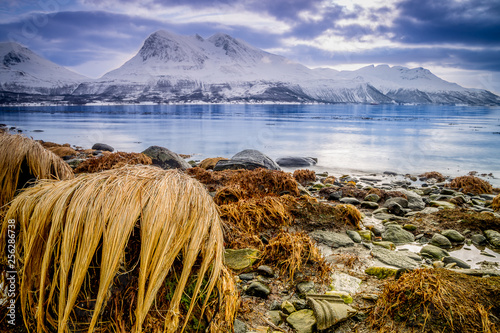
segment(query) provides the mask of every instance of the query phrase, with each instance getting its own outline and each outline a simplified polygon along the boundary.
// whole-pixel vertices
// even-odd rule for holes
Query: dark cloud
[[[403,0],[398,7],[402,14],[395,21],[394,32],[396,36],[394,40],[405,43],[416,43],[429,44],[450,43],[468,45],[500,45],[500,2],[488,0],[444,1],[427,0]]]

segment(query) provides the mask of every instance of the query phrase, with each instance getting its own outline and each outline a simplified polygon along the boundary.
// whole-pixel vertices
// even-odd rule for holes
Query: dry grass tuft
[[[304,186],[315,181],[316,181],[316,175],[314,171],[306,169],[299,169],[294,171],[293,176],[293,177],[296,181]]]
[[[209,326],[208,331],[213,332],[230,331],[237,303],[234,284],[223,268],[223,232],[216,206],[202,185],[178,171],[166,170],[148,166],[128,166],[92,174],[85,174],[73,179],[56,182],[46,180],[24,191],[13,200],[3,222],[0,243],[1,256],[5,255],[7,220],[16,220],[17,235],[20,308],[27,330],[32,331],[104,331],[137,332],[148,331],[179,332],[186,330],[193,317]],[[212,306],[216,300],[218,305],[207,311],[207,306]],[[168,281],[176,281],[169,290]],[[213,321],[205,315],[215,315]]]
[[[304,232],[294,232],[292,233],[281,231],[278,235],[271,239],[265,247],[262,257],[262,263],[279,268],[281,275],[287,275],[289,280],[293,281],[295,272],[301,272],[306,265],[313,265],[313,271],[317,274],[316,278],[320,280],[326,280],[331,272],[331,268],[327,263],[312,239]]]
[[[79,153],[73,149],[69,147],[64,147],[62,146],[60,147],[46,148],[51,151],[55,154],[60,157],[69,156],[75,156]]]
[[[354,206],[350,204],[339,204],[334,207],[334,213],[337,220],[345,224],[349,224],[356,227],[356,228],[361,229],[360,223],[362,219],[362,216],[359,210]]]
[[[449,187],[457,189],[465,193],[482,194],[488,193],[492,193],[493,188],[488,182],[472,175],[457,177],[451,181],[448,185]]]
[[[218,161],[223,160],[227,160],[227,158],[220,157],[217,157],[213,158],[207,158],[200,162],[201,163],[197,166],[199,167],[206,170],[212,169],[213,170]]]
[[[431,171],[433,172],[427,172],[420,175],[418,176],[428,179],[434,179],[438,182],[444,182],[446,179],[442,174],[436,171]]]
[[[66,179],[73,178],[73,172],[67,163],[53,153],[45,149],[37,142],[28,138],[18,135],[0,134],[0,182],[1,186],[0,193],[0,206],[4,205],[13,199],[16,191],[25,187],[28,182],[41,179]]]
[[[151,158],[141,153],[133,153],[117,152],[102,155],[98,157],[93,157],[85,160],[81,163],[78,166],[75,170],[75,173],[92,173],[107,170],[119,168],[126,165],[135,165],[139,164],[146,165],[151,165],[152,163]]]
[[[298,196],[300,192],[298,191],[297,183],[289,173],[281,171],[263,169],[247,170],[238,170],[208,171],[198,167],[187,169],[186,173],[195,178],[207,186],[209,191],[214,191],[221,187],[234,185],[239,187],[246,192],[248,197],[260,197],[268,195],[292,194]]]
[[[500,328],[500,277],[484,278],[475,277],[442,269],[419,269],[403,275],[399,279],[388,282],[385,287],[369,317],[369,321],[373,327],[382,331],[407,331],[404,329],[415,329],[422,332],[445,332],[497,332]]]
[[[495,210],[497,211],[500,210],[500,194],[498,195],[493,199],[491,207]]]

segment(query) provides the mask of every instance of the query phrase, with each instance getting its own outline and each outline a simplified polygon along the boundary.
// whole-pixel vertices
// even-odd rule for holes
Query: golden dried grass
[[[373,327],[382,331],[405,331],[409,329],[415,329],[421,332],[498,332],[500,325],[497,319],[492,323],[491,318],[498,318],[500,314],[500,277],[484,278],[469,276],[444,269],[418,269],[401,276],[398,280],[389,281],[384,287],[383,291],[369,317],[369,321]]]
[[[311,265],[316,275],[315,278],[322,280],[327,279],[331,269],[311,238],[304,232],[294,232],[290,233],[282,230],[278,235],[271,239],[264,249],[262,256],[262,263],[276,267],[280,270],[280,275],[287,275],[289,280],[293,282],[294,278],[295,272],[301,272],[306,265]]]
[[[57,147],[49,148],[47,149],[51,151],[55,154],[60,157],[69,156],[75,156],[79,153],[73,149],[69,147],[65,147],[61,146],[62,147]]]
[[[74,177],[73,172],[67,163],[53,153],[42,147],[40,143],[20,135],[1,134],[0,139],[0,206],[4,205],[14,198],[16,190],[23,188],[27,182],[42,179],[69,179]]]
[[[232,280],[223,269],[223,237],[220,219],[213,201],[201,184],[179,172],[147,166],[127,166],[122,168],[91,174],[85,174],[73,179],[58,182],[44,181],[24,191],[13,201],[3,222],[0,249],[4,255],[8,219],[16,220],[19,235],[17,241],[20,285],[19,289],[21,310],[26,327],[34,331],[56,330],[63,333],[74,327],[82,328],[82,323],[78,323],[79,301],[93,299],[88,319],[82,330],[91,332],[107,324],[112,326],[111,331],[124,330],[134,332],[153,329],[143,325],[156,325],[154,329],[166,332],[182,332],[186,328],[193,306],[185,313],[180,314],[180,303],[185,295],[188,279],[194,276],[196,283],[188,296],[192,304],[199,302],[204,294],[200,314],[206,310],[211,294],[217,291],[219,298],[219,311],[210,310],[216,319],[211,321],[210,332],[221,332],[217,326],[225,326],[224,330],[230,331],[236,308],[235,287]],[[133,286],[123,291],[128,298],[115,297],[114,300],[130,300],[129,313],[120,313],[114,318],[105,318],[106,314],[113,313],[108,301],[114,282],[123,269],[132,270],[137,269]],[[157,296],[168,274],[173,274],[175,260],[181,262],[180,274],[171,298],[161,300],[166,311],[158,316],[156,311],[161,305]],[[161,323],[149,319],[161,317]],[[126,248],[135,242],[137,248]]]
[[[334,214],[338,222],[342,222],[345,224],[350,224],[356,228],[361,229],[360,223],[362,219],[362,216],[359,210],[354,206],[350,204],[339,204],[334,207]]]
[[[97,157],[92,157],[81,162],[75,170],[75,173],[91,173],[118,168],[127,165],[135,165],[139,164],[146,165],[151,165],[152,163],[151,158],[141,153],[133,153],[117,152],[102,155]]]
[[[293,172],[293,178],[299,183],[304,186],[315,181],[316,181],[316,175],[314,171],[306,169],[298,169]]]
[[[455,178],[447,185],[452,188],[457,189],[465,193],[481,194],[485,194],[492,193],[493,189],[491,185],[486,181],[471,175],[463,176]]]

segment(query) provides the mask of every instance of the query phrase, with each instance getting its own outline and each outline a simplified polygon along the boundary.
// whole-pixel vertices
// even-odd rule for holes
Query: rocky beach
[[[42,146],[65,161],[77,175],[95,173],[122,168],[132,164],[151,165],[164,169],[177,169],[202,183],[217,205],[224,233],[225,264],[235,285],[238,307],[234,317],[234,332],[355,332],[412,331],[494,332],[500,328],[500,214],[500,189],[492,187],[486,180],[493,175],[478,175],[474,173],[451,179],[436,171],[415,175],[402,175],[388,171],[381,174],[345,175],[318,173],[310,170],[318,161],[312,157],[291,156],[274,161],[263,153],[252,149],[244,150],[231,157],[217,157],[196,161],[162,147],[153,146],[140,153],[115,153],[113,147],[99,142],[89,148],[39,141]],[[121,282],[115,282],[114,293],[122,289]],[[293,172],[282,172],[282,167]]]

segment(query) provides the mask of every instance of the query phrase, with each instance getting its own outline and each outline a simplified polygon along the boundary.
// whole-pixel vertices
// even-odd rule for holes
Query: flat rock
[[[311,231],[310,236],[318,242],[334,248],[343,247],[347,247],[354,246],[354,242],[350,237],[345,234],[319,230],[316,230],[312,232]]]
[[[430,201],[429,204],[430,206],[445,209],[454,209],[455,207],[455,205],[449,202],[445,201]]]
[[[317,161],[318,160],[310,157],[301,157],[289,156],[287,157],[282,157],[277,159],[276,162],[279,166],[284,167],[298,167],[311,166],[316,165]]]
[[[472,267],[464,261],[458,258],[456,258],[452,256],[446,256],[448,257],[443,257],[443,262],[446,264],[455,263],[456,265],[457,266],[461,268],[469,269]]]
[[[157,165],[163,169],[177,169],[186,170],[192,166],[188,163],[176,153],[171,151],[166,148],[158,146],[151,146],[142,152],[142,153],[148,156],[152,159],[153,165]]]
[[[91,149],[105,151],[113,152],[114,150],[114,148],[109,145],[102,143],[95,143],[92,147]]]
[[[384,267],[372,266],[365,269],[365,273],[368,275],[374,276],[378,278],[379,279],[385,279],[392,276],[395,276],[398,270],[399,269],[388,267]]]
[[[382,247],[375,247],[371,252],[372,255],[380,261],[388,265],[399,268],[412,269],[418,267],[419,263],[415,260],[407,255],[404,250],[403,252],[399,251],[392,251]]]
[[[230,249],[226,249],[224,255],[224,262],[227,267],[236,271],[241,271],[246,269],[252,266],[257,259],[259,255],[259,251],[255,249],[245,248],[247,249],[240,249],[236,250]]]
[[[316,319],[312,310],[308,309],[298,311],[294,312],[286,318],[287,323],[294,329],[296,333],[312,333],[314,327],[316,323]]]
[[[251,149],[246,149],[236,154],[229,160],[222,160],[218,161],[214,168],[214,171],[242,169],[246,169],[251,170],[259,168],[263,168],[271,170],[281,170],[280,168],[271,158],[257,150]]]
[[[345,273],[339,272],[335,272],[331,275],[332,281],[330,285],[332,290],[339,291],[343,291],[349,294],[356,294],[360,288],[360,283],[361,285],[362,280]]]
[[[358,199],[350,197],[345,197],[338,200],[342,203],[347,204],[357,205],[361,203],[360,202]]]
[[[400,226],[396,224],[388,224],[385,228],[384,232],[382,234],[382,238],[384,241],[388,241],[392,242],[397,245],[402,244],[414,242],[415,238],[413,234],[405,230]]]

